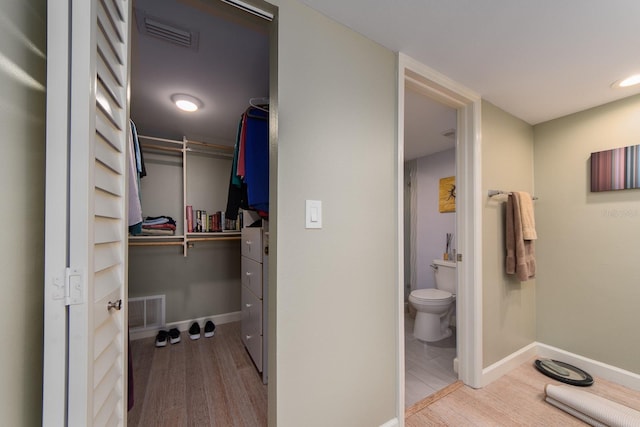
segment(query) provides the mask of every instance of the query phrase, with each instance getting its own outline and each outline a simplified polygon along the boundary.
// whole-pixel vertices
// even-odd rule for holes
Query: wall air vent
[[[141,33],[153,37],[184,47],[196,50],[198,49],[199,33],[191,30],[179,27],[174,24],[153,16],[149,15],[143,10],[136,9],[135,11],[138,30]]]

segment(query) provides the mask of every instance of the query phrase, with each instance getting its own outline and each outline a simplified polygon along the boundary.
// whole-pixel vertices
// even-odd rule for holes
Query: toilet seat
[[[453,294],[449,292],[438,289],[432,288],[426,289],[420,289],[412,291],[410,295],[411,296],[418,300],[427,302],[430,301],[438,301],[449,300],[453,298]]]

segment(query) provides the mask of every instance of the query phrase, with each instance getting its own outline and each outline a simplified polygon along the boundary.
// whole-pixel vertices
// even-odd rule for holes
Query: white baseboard
[[[484,387],[522,364],[531,358],[537,355],[537,343],[534,342],[526,346],[482,370],[481,387]]]
[[[533,357],[537,357],[550,358],[571,364],[585,371],[594,376],[616,383],[634,390],[640,391],[640,375],[620,368],[591,359],[551,346],[538,342],[534,342],[511,354],[486,368],[482,370],[481,388],[489,384]]]
[[[626,370],[591,359],[572,353],[541,343],[537,343],[539,357],[549,358],[568,363],[586,371],[591,375],[616,383],[635,390],[640,391],[640,375]]]
[[[396,418],[394,418],[390,420],[381,425],[380,427],[396,427],[400,424],[398,424],[398,419]]]
[[[200,318],[183,320],[177,322],[167,323],[164,328],[149,329],[138,331],[134,331],[130,333],[130,340],[136,340],[155,336],[160,329],[167,329],[176,328],[181,331],[187,331],[193,322],[197,321],[202,327],[207,320],[212,320],[217,325],[239,321],[240,321],[242,314],[241,311],[226,313],[222,314],[202,317]]]

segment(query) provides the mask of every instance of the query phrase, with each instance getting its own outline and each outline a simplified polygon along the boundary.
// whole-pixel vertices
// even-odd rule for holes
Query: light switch
[[[322,228],[322,207],[321,209],[322,202],[318,200],[306,200],[306,229],[317,229]]]

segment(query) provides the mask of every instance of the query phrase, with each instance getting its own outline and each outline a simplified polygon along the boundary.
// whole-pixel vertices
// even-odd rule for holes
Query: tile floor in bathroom
[[[413,326],[414,320],[409,314],[405,312],[405,406],[408,407],[458,380],[457,375],[453,369],[453,360],[456,354],[456,338],[455,333],[449,338],[433,343],[424,343],[413,337]]]

